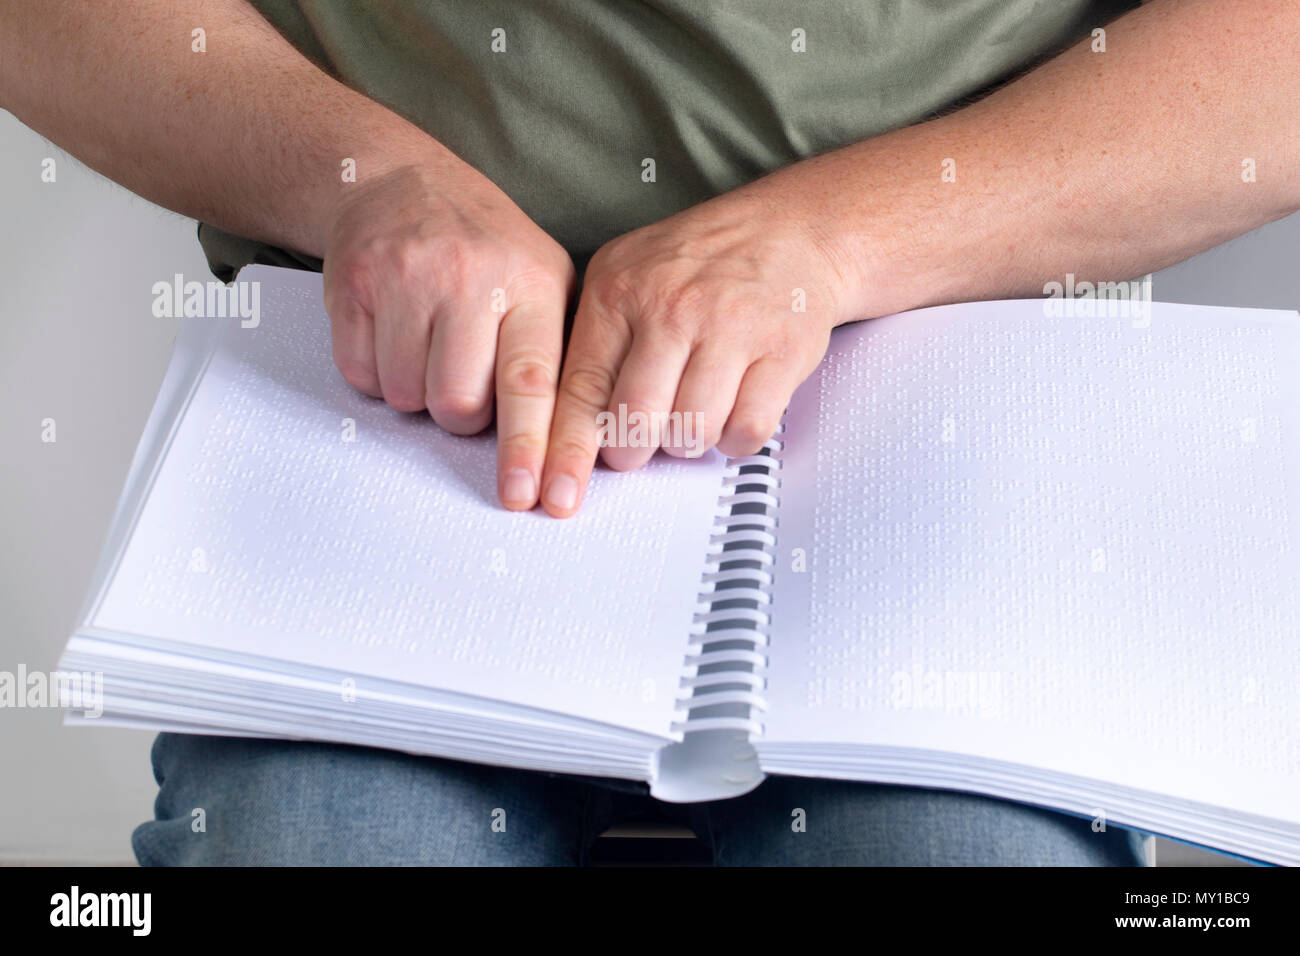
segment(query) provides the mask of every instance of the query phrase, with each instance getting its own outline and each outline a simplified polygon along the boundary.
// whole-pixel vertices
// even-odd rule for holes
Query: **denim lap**
[[[152,763],[160,786],[154,820],[140,825],[133,834],[133,847],[141,865],[573,865],[583,862],[593,841],[616,820],[615,810],[687,823],[707,843],[719,865],[1142,865],[1146,842],[1134,832],[1113,827],[1094,833],[1090,822],[1038,808],[957,792],[777,776],[742,798],[677,809],[583,779],[333,744],[164,733],[155,740]]]
[[[141,865],[562,865],[578,863],[584,798],[580,786],[545,775],[357,747],[308,742],[161,734],[153,746],[154,773],[160,784],[154,821],[140,825],[133,834],[133,847]],[[202,810],[203,832],[196,832],[196,810]]]

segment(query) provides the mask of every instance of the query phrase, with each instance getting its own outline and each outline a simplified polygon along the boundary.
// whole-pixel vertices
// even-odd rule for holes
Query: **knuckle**
[[[661,289],[652,304],[653,321],[658,331],[674,340],[684,343],[693,342],[704,319],[709,316],[718,314],[715,297],[699,283],[675,283],[666,281],[657,285],[652,282],[650,287]]]
[[[661,302],[661,307],[667,314],[680,317],[696,317],[708,308],[713,298],[709,291],[701,283],[666,280],[659,287],[665,289]]]
[[[683,344],[689,344],[693,342],[698,324],[695,313],[670,308],[657,315],[655,323],[659,332],[676,343]]]
[[[556,383],[556,373],[551,363],[538,356],[523,354],[511,356],[505,360],[501,370],[499,388],[506,395],[526,397],[543,397],[554,394]]]
[[[464,283],[468,286],[467,280],[481,273],[486,263],[487,254],[484,250],[470,242],[460,238],[449,237],[431,240],[424,250],[424,267],[427,272],[440,276],[451,282]]]
[[[328,276],[324,290],[324,299],[327,311],[334,318],[345,318],[349,315],[348,303],[367,303],[372,295],[375,273],[371,262],[364,256],[351,256],[336,264],[331,262]]]
[[[670,422],[668,438],[663,447],[666,452],[675,457],[697,457],[719,443],[722,430],[720,426],[707,420],[701,412],[677,409],[680,415],[680,424]]]
[[[608,311],[619,311],[626,307],[634,297],[635,284],[627,274],[621,271],[600,271],[586,282],[584,292],[598,308]],[[589,266],[589,272],[595,268],[593,259],[593,265]]]
[[[436,388],[427,397],[427,407],[435,421],[445,426],[470,427],[487,411],[487,402],[478,396],[443,388]]]
[[[521,431],[515,434],[505,435],[500,435],[498,439],[499,457],[502,461],[522,462],[539,461],[543,458],[547,449],[546,436],[526,431]]]
[[[616,377],[609,369],[596,365],[581,365],[570,370],[565,377],[563,392],[572,401],[576,402],[593,413],[603,410],[613,392]]]
[[[728,437],[735,446],[745,454],[753,454],[760,450],[767,441],[775,432],[776,424],[759,415],[744,415],[726,429]]]
[[[783,326],[764,337],[760,346],[759,353],[764,357],[783,364],[794,355],[800,344],[793,330]]]
[[[431,274],[431,260],[430,251],[424,243],[419,241],[406,241],[398,244],[387,253],[389,263],[396,277],[403,283],[411,283],[428,279]]]
[[[531,261],[517,264],[510,270],[509,291],[512,302],[543,301],[566,295],[573,280],[574,271],[570,262],[566,269],[547,262]]]
[[[418,411],[425,407],[424,397],[421,391],[407,386],[389,386],[382,391],[385,402],[398,411],[407,412]]]
[[[335,355],[335,364],[345,381],[354,388],[364,391],[370,391],[374,389],[377,379],[374,366],[349,355]]]
[[[694,434],[690,437],[695,443],[694,450],[701,453],[717,445],[722,440],[723,430],[722,425],[697,418]]]
[[[595,450],[595,429],[593,424],[592,435],[592,440],[590,444],[573,437],[557,438],[550,446],[548,451],[552,459],[556,461],[580,461],[592,458]]]

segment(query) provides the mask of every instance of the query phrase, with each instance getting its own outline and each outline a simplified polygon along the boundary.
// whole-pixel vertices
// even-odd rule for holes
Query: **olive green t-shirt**
[[[489,177],[581,264],[608,239],[733,188],[790,162],[919,121],[1005,80],[1138,4],[1133,0],[629,0],[252,0],[281,34],[324,70],[416,124]],[[319,261],[232,236],[204,224],[198,232],[214,272],[225,280],[250,261],[319,268]]]

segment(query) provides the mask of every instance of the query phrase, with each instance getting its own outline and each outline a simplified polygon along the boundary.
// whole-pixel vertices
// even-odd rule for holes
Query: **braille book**
[[[453,437],[422,414],[404,414],[352,390],[334,369],[320,275],[255,266],[239,277],[258,284],[259,317],[187,318],[135,458],[85,609],[60,668],[103,674],[103,716],[69,715],[70,720],[203,733],[337,741],[544,771],[642,780],[661,799],[683,802],[736,796],[775,773],[958,789],[1058,808],[1104,827],[1130,826],[1264,860],[1300,864],[1300,318],[1296,313],[1151,304],[1138,311],[1037,300],[947,305],[839,328],[822,364],[793,397],[781,429],[761,453],[744,459],[659,457],[633,473],[596,470],[584,508],[571,521],[505,511],[497,504],[494,436]]]

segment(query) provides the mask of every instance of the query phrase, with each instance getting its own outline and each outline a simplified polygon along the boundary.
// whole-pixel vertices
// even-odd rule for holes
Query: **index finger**
[[[556,396],[555,392],[561,358],[564,317],[563,301],[550,304],[524,303],[513,308],[504,316],[498,331],[496,378],[498,450],[498,494],[503,505],[510,510],[530,510],[537,502],[548,437]]]
[[[569,517],[577,511],[586,489],[599,449],[599,414],[607,409],[621,364],[630,346],[631,332],[624,317],[597,305],[585,294],[579,303],[557,397],[544,470],[542,505],[554,517]]]

